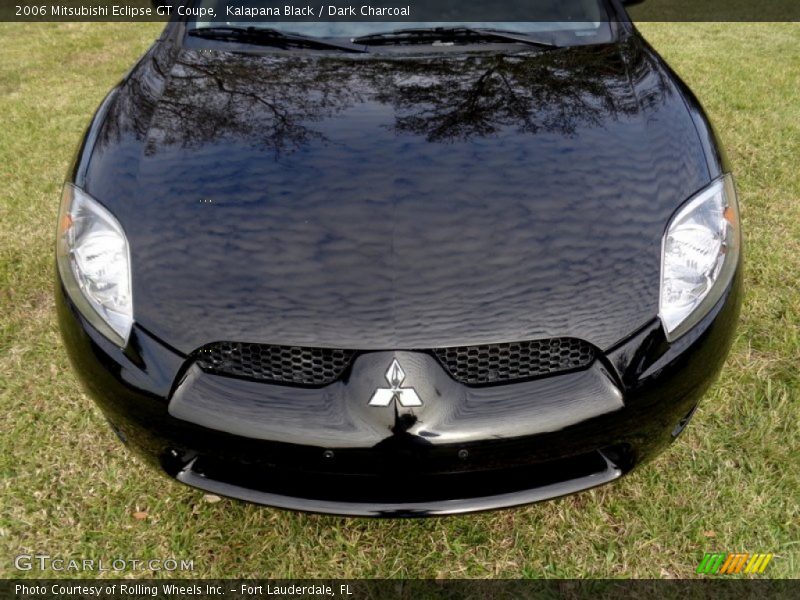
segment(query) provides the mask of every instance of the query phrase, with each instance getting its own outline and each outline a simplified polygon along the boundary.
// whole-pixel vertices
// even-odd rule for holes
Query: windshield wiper
[[[415,28],[401,29],[380,33],[370,34],[357,37],[351,40],[354,44],[375,45],[408,44],[416,44],[430,42],[488,42],[495,41],[512,42],[545,48],[557,48],[557,44],[533,39],[524,34],[498,30],[478,28],[460,27],[447,28],[443,27],[435,27],[433,28]]]
[[[286,32],[271,28],[264,28],[252,27],[208,27],[196,28],[189,30],[187,35],[207,39],[257,45],[273,46],[285,48],[292,47],[297,47],[327,49],[334,49],[348,52],[363,53],[367,51],[364,47],[349,43],[333,41]]]

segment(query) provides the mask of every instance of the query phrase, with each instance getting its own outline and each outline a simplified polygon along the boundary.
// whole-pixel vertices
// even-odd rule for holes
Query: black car
[[[637,32],[617,0],[572,0],[558,4],[579,17],[518,22],[243,22],[178,17],[102,103],[86,134],[63,192],[57,243],[57,303],[63,337],[77,373],[121,440],[180,482],[215,493],[278,507],[347,515],[425,516],[504,507],[547,499],[611,482],[657,454],[679,435],[722,366],[732,341],[741,300],[741,236],[734,182],[715,135],[697,99]],[[200,0],[189,7],[222,9],[224,0]]]

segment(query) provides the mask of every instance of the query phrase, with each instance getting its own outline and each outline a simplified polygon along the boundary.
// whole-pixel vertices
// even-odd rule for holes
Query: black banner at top
[[[634,21],[732,22],[737,21],[800,21],[800,0],[603,0],[364,0],[201,0],[0,0],[0,20],[26,22],[114,21],[127,22],[185,19],[221,24],[231,23],[336,22],[475,23],[552,22],[587,22],[612,21],[618,18],[613,3],[624,4]]]

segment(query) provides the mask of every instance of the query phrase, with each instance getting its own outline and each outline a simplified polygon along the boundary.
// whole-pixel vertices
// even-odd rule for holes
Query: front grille
[[[434,353],[444,367],[455,380],[468,385],[477,385],[520,380],[574,370],[589,366],[593,362],[595,355],[593,346],[581,340],[572,338],[552,338],[540,340],[436,349]]]
[[[594,347],[586,342],[572,338],[553,338],[541,340],[435,349],[431,351],[451,377],[462,384],[475,385],[512,382],[589,367],[595,357]],[[231,342],[218,342],[203,347],[193,354],[195,361],[203,370],[210,373],[276,383],[312,386],[325,386],[340,379],[359,352],[354,350],[303,347]]]
[[[197,363],[204,371],[216,374],[248,378],[263,381],[314,386],[326,385],[338,380],[349,366],[356,352],[349,350],[331,349],[230,342],[220,342],[205,346],[197,351],[195,358]]]

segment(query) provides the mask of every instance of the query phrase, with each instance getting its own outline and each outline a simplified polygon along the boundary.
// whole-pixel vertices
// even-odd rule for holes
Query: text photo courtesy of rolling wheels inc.
[[[751,596],[797,597],[800,564],[800,70],[800,7],[782,0],[748,3],[595,0],[344,4],[225,0],[16,3],[2,1],[0,13],[0,404],[3,410],[0,461],[0,597],[19,598],[399,598]]]

